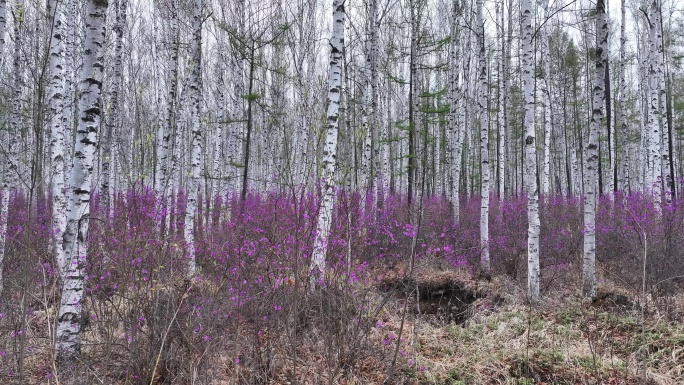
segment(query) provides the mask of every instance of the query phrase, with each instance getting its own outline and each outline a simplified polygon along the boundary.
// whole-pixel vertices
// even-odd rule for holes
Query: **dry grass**
[[[333,341],[327,339],[325,328],[314,322],[293,336],[287,327],[276,326],[255,337],[253,325],[243,320],[226,328],[226,335],[216,338],[207,350],[190,356],[195,363],[188,363],[187,374],[173,383],[191,383],[199,367],[211,384],[232,385],[256,383],[271,384],[381,384],[387,379],[397,342],[399,347],[391,384],[655,384],[672,385],[684,383],[684,296],[680,294],[670,299],[666,313],[650,302],[643,313],[638,306],[638,297],[612,283],[604,283],[600,289],[603,299],[594,303],[583,302],[578,288],[564,285],[564,289],[547,291],[542,302],[536,309],[527,305],[524,290],[520,284],[503,277],[497,277],[490,281],[472,279],[469,273],[458,271],[443,271],[427,265],[419,265],[412,282],[421,288],[458,287],[478,295],[466,308],[467,320],[461,324],[446,322],[438,314],[421,314],[413,294],[387,291],[383,284],[400,281],[407,270],[400,265],[389,271],[369,273],[372,282],[355,286],[352,296],[366,295],[368,305],[365,313],[373,324],[359,340]],[[45,375],[51,371],[51,346],[49,326],[54,320],[54,308],[49,306],[27,319],[24,371],[25,382],[29,384],[52,384],[55,379]],[[113,363],[97,363],[84,367],[102,384],[134,384],[124,373],[119,377],[106,369]],[[0,370],[15,366],[16,338],[3,333],[0,337],[0,349],[7,353],[0,360]],[[91,356],[101,348],[98,330],[91,328],[83,335],[91,345],[84,347],[84,353]],[[345,343],[362,345],[368,350],[361,360],[353,349],[329,349]],[[255,382],[254,369],[257,365],[270,374],[265,382]],[[130,303],[120,302],[100,305],[102,309],[128,309]],[[400,331],[406,297],[409,301],[401,335]],[[122,325],[115,325],[109,334],[123,333]],[[259,346],[261,357],[268,357],[267,361],[260,362],[254,346]],[[213,293],[216,288],[202,287],[204,291]],[[159,291],[173,291],[160,286]],[[629,305],[619,302],[628,298]]]

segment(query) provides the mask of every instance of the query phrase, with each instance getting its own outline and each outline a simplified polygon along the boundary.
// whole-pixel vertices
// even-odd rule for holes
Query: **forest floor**
[[[416,361],[403,371],[405,383],[424,384],[655,384],[684,384],[684,294],[654,300],[648,293],[645,299],[604,279],[599,287],[597,300],[591,302],[582,299],[578,277],[565,277],[567,282],[552,284],[557,289],[550,289],[543,293],[543,299],[538,307],[530,307],[523,286],[506,277],[496,277],[490,281],[474,279],[467,273],[443,273],[428,269],[421,272],[407,285],[404,279],[386,278],[384,282],[402,282],[405,292],[414,298],[410,305],[413,315],[405,319],[404,332],[408,337],[405,349]],[[383,325],[389,333],[397,333],[400,328],[404,301],[397,300],[385,307]]]
[[[640,296],[605,280],[599,287],[599,298],[594,302],[583,301],[576,276],[561,277],[543,293],[543,300],[538,307],[529,307],[523,284],[510,278],[497,276],[490,280],[476,279],[468,272],[418,266],[413,278],[406,278],[406,266],[369,272],[375,278],[372,283],[358,283],[358,289],[370,298],[374,308],[369,327],[356,334],[346,323],[347,331],[335,330],[336,340],[308,331],[295,349],[294,360],[287,341],[291,337],[261,325],[253,344],[216,345],[203,353],[205,377],[212,384],[346,384],[526,384],[684,384],[684,294],[671,296],[668,301],[654,299],[648,295],[645,304]],[[49,336],[48,322],[38,313],[29,322],[29,348],[24,354],[24,384],[78,383],[63,379],[57,383],[51,375],[44,375],[50,366],[49,339],[30,336]],[[178,376],[173,380],[147,372],[147,376],[111,375],[115,362],[90,362],[87,370],[101,383],[116,384],[190,384],[188,377]],[[251,327],[248,322],[230,334],[249,339]],[[0,366],[8,367],[17,357],[8,352],[0,358]],[[325,363],[334,355],[340,364],[334,367]],[[0,342],[9,349],[13,345],[8,338]],[[11,381],[20,381],[15,371]],[[342,355],[349,354],[346,367]],[[85,349],[93,358],[97,352]],[[266,377],[259,377],[257,367]],[[344,311],[332,315],[338,318]]]

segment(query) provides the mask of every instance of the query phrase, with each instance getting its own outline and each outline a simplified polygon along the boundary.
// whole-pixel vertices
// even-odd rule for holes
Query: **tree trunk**
[[[648,16],[647,20],[649,24],[648,47],[648,102],[648,116],[647,120],[648,144],[648,169],[646,175],[646,191],[651,193],[656,207],[660,207],[662,190],[661,177],[661,161],[660,112],[659,96],[660,88],[658,70],[659,65],[658,54],[658,26],[657,24],[658,4],[657,0],[653,0],[648,9]]]
[[[110,217],[113,215],[111,183],[111,171],[112,151],[111,146],[113,139],[113,133],[120,125],[120,111],[119,98],[122,82],[122,76],[123,62],[122,58],[123,48],[123,35],[126,25],[127,0],[115,0],[113,5],[116,19],[113,28],[115,34],[114,61],[112,80],[109,98],[109,107],[105,112],[105,139],[102,143],[102,173],[100,178],[101,206]]]
[[[329,234],[332,221],[333,207],[335,192],[335,173],[336,167],[339,108],[341,92],[342,56],[344,49],[344,29],[345,17],[344,0],[333,0],[333,18],[332,33],[330,41],[331,46],[329,75],[328,80],[328,90],[327,124],[325,144],[323,149],[322,170],[322,199],[318,213],[316,233],[310,268],[311,289],[316,287],[318,280],[323,278],[326,267],[325,259],[327,251]]]
[[[483,0],[477,0],[477,35],[479,48],[478,65],[478,106],[480,117],[480,133],[481,182],[480,237],[481,257],[480,264],[480,268],[485,275],[489,276],[491,272],[491,268],[489,252],[489,206],[490,184],[489,149],[489,123],[488,100],[488,90],[489,86],[487,68],[487,60],[485,46],[485,33],[483,13]]]
[[[596,254],[595,225],[597,197],[596,192],[598,153],[598,138],[604,116],[605,96],[605,83],[607,52],[608,26],[606,17],[604,0],[598,0],[596,7],[596,49],[595,76],[594,80],[592,104],[592,112],[587,150],[585,170],[584,205],[584,245],[583,268],[583,294],[589,298],[595,298],[596,294],[595,259]]]
[[[201,63],[202,49],[202,0],[194,0],[193,7],[193,33],[191,45],[192,65],[190,80],[191,127],[191,136],[192,144],[190,156],[191,173],[188,185],[187,204],[185,215],[184,234],[188,264],[187,277],[193,277],[196,271],[194,225],[195,215],[197,208],[197,199],[200,181],[200,175],[202,168],[202,129],[200,119],[202,96]]]
[[[91,0],[86,3],[85,36],[85,48],[79,86],[79,120],[76,135],[73,166],[71,172],[70,192],[67,214],[67,226],[64,236],[64,251],[68,261],[64,277],[56,330],[56,346],[57,362],[62,363],[72,362],[78,359],[80,352],[82,305],[85,286],[85,269],[88,250],[87,246],[90,210],[91,178],[97,152],[97,134],[101,117],[101,90],[102,86],[105,31],[105,22],[107,6],[107,0]]]
[[[622,183],[621,188],[624,194],[630,194],[630,178],[629,155],[628,130],[627,119],[627,86],[625,73],[626,69],[625,57],[626,43],[625,31],[626,7],[624,0],[621,4],[621,17],[620,38],[619,83],[620,81],[619,92],[619,120],[620,132],[622,136],[621,140],[622,166]]]
[[[66,216],[65,165],[65,130],[62,112],[64,105],[65,78],[64,73],[64,27],[65,23],[64,4],[56,0],[50,0],[48,5],[49,9],[49,15],[52,21],[52,31],[50,43],[49,61],[48,65],[49,69],[48,100],[50,132],[50,150],[52,170],[52,181],[51,185],[52,199],[52,245],[59,270],[60,278],[63,279],[67,261],[62,245],[64,232],[66,228]]]
[[[531,0],[521,0],[521,35],[522,66],[524,111],[525,149],[524,185],[527,196],[528,232],[528,294],[531,302],[535,303],[539,301],[540,281],[539,254],[539,244],[540,224],[538,202],[537,165],[535,132],[534,71],[534,61],[533,40],[534,30],[532,24],[532,7]]]

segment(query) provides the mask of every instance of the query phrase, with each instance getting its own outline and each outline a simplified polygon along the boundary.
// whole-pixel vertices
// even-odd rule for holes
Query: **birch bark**
[[[488,90],[489,86],[487,68],[487,61],[485,45],[485,33],[483,13],[483,0],[477,0],[477,34],[479,50],[478,63],[478,104],[480,119],[480,134],[481,182],[480,233],[480,242],[481,254],[480,267],[485,275],[491,274],[491,267],[489,251],[489,205],[490,185],[489,148],[489,123],[488,100]]]
[[[533,40],[534,30],[532,24],[532,15],[533,11],[531,0],[521,0],[521,42],[524,109],[525,151],[524,183],[527,196],[528,233],[528,295],[533,303],[539,301],[540,281],[539,252],[539,244],[540,224],[538,204],[538,196],[539,192],[536,175],[537,164],[535,130],[534,71],[534,61]]]
[[[191,54],[192,54],[192,65],[189,88],[191,108],[191,133],[190,176],[188,185],[187,204],[185,213],[184,236],[186,244],[186,254],[188,266],[187,276],[192,277],[196,274],[194,227],[195,216],[197,209],[197,200],[200,181],[200,174],[202,166],[202,129],[200,120],[202,91],[201,78],[202,34],[202,8],[203,0],[194,0],[193,7],[193,20],[192,24],[193,30]]]
[[[52,246],[61,278],[64,279],[64,274],[67,262],[63,247],[63,235],[66,228],[66,215],[65,162],[64,152],[65,144],[65,130],[62,112],[64,105],[65,78],[64,73],[64,36],[65,16],[63,10],[64,4],[56,0],[50,0],[48,6],[52,24],[48,67],[49,67],[48,102],[50,125],[50,149],[52,172],[51,190],[52,194]]]
[[[111,179],[112,145],[114,133],[120,125],[120,108],[119,97],[121,89],[123,73],[123,35],[126,25],[127,0],[115,0],[113,4],[115,15],[115,22],[113,28],[115,34],[114,61],[111,88],[109,94],[109,107],[105,113],[105,140],[102,141],[102,173],[100,181],[101,204],[111,218],[113,215],[113,207],[111,201],[113,196],[113,192],[111,188]]]
[[[318,212],[316,235],[310,269],[311,289],[315,288],[319,279],[323,278],[329,235],[332,219],[335,190],[335,172],[336,166],[339,108],[341,92],[342,56],[345,47],[344,36],[345,12],[344,4],[345,0],[333,0],[333,14],[332,35],[330,41],[331,49],[328,82],[327,128],[322,163],[323,170],[322,179],[322,201]]]
[[[544,133],[543,162],[541,181],[541,194],[548,195],[550,191],[551,137],[552,133],[551,120],[551,97],[549,87],[550,58],[548,45],[549,35],[549,29],[548,16],[549,18],[548,6],[549,0],[540,0],[539,4],[542,8],[543,12],[542,21],[544,23],[541,27],[540,41],[541,53],[540,53],[543,69],[543,77],[538,80],[540,85],[542,97],[542,110]]]
[[[583,268],[583,292],[586,297],[592,298],[596,296],[595,258],[596,254],[595,226],[596,210],[596,201],[598,150],[598,137],[604,115],[605,101],[605,83],[608,30],[605,8],[605,0],[598,0],[596,7],[596,46],[597,50],[596,57],[592,104],[592,114],[590,122],[590,130],[587,146],[584,195],[584,245]]]
[[[626,38],[625,34],[626,16],[626,6],[625,1],[621,1],[621,8],[620,44],[619,57],[620,55],[619,70],[619,79],[620,85],[619,90],[619,124],[622,137],[621,139],[622,155],[622,192],[629,195],[630,189],[629,149],[628,139],[627,108],[627,86],[625,73],[626,71]]]
[[[81,327],[81,313],[85,284],[84,272],[88,250],[87,246],[90,210],[91,178],[97,152],[97,134],[101,117],[101,96],[105,32],[105,24],[107,0],[89,0],[86,5],[85,25],[86,29],[83,65],[80,74],[79,120],[75,144],[73,166],[71,172],[70,193],[67,216],[67,226],[64,236],[64,250],[69,259],[65,270],[56,331],[56,347],[57,361],[61,363],[77,360],[80,353]]]

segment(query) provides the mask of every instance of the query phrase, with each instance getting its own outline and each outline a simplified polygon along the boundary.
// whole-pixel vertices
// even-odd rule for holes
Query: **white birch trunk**
[[[127,0],[114,0],[115,22],[113,28],[115,35],[114,62],[111,86],[109,94],[109,107],[105,112],[105,140],[102,141],[102,172],[100,180],[101,205],[106,211],[110,219],[113,215],[113,206],[112,202],[113,194],[111,187],[112,175],[111,170],[112,156],[113,152],[111,147],[115,132],[120,125],[120,115],[121,115],[119,99],[122,84],[123,70],[123,35],[126,25]]]
[[[76,87],[75,82],[75,64],[74,53],[77,30],[75,20],[77,17],[76,4],[76,0],[64,0],[64,6],[66,25],[66,32],[64,40],[65,45],[64,50],[64,71],[65,83],[62,115],[63,117],[63,126],[65,130],[64,137],[65,142],[64,155],[64,165],[65,187],[68,192],[69,176],[71,172],[73,143],[73,136],[75,120],[75,91]]]
[[[539,244],[540,224],[538,204],[538,198],[539,190],[537,184],[536,173],[537,165],[535,131],[534,70],[534,61],[533,40],[534,30],[532,24],[533,10],[531,0],[521,0],[521,39],[523,90],[524,106],[525,150],[524,184],[527,197],[528,231],[528,295],[532,303],[539,302],[540,280],[539,253]]]
[[[89,0],[86,5],[86,35],[82,69],[80,75],[79,120],[74,152],[74,163],[71,175],[71,190],[69,201],[67,228],[64,235],[64,251],[69,257],[63,283],[56,333],[56,349],[58,363],[77,360],[80,352],[82,305],[85,286],[84,270],[86,265],[88,232],[90,211],[91,178],[97,152],[97,132],[100,124],[102,75],[104,50],[102,48],[105,38],[105,24],[107,0]]]
[[[211,191],[210,212],[213,211],[215,199],[224,190],[222,161],[224,154],[224,132],[226,117],[226,102],[224,90],[225,86],[223,65],[222,62],[218,64],[217,73],[218,82],[217,99],[217,123],[215,124],[214,141],[214,155],[212,169]],[[207,226],[211,222],[207,219]],[[207,216],[209,218],[211,214]]]
[[[480,267],[485,275],[491,274],[491,266],[489,252],[489,205],[490,185],[489,148],[489,139],[488,84],[487,61],[485,46],[485,34],[483,12],[483,0],[477,0],[477,34],[479,50],[478,63],[478,105],[480,117],[480,129],[481,185],[480,232],[480,240],[481,254]]]
[[[2,182],[2,191],[0,197],[0,294],[2,293],[4,284],[3,273],[3,262],[5,254],[9,203],[10,191],[10,179],[7,178],[12,169],[12,165],[7,161],[3,167]],[[0,0],[0,61],[1,66],[4,56],[5,34],[6,26],[6,0]],[[10,138],[9,132],[7,135],[3,135],[0,139]],[[10,159],[10,153],[5,155]]]
[[[163,237],[162,231],[164,220],[162,214],[164,209],[166,185],[167,161],[167,146],[165,146],[165,131],[167,119],[167,108],[165,80],[161,65],[155,68],[156,86],[157,114],[156,150],[154,189],[156,204],[155,204],[157,227],[157,232]],[[155,40],[153,57],[157,63],[167,59],[166,55],[163,54],[162,44],[163,34],[163,28],[160,27],[162,18],[155,15],[154,24]],[[157,7],[156,12],[160,14],[159,4],[155,3]]]
[[[168,159],[171,147],[171,161],[164,173],[168,186],[163,186],[164,189],[162,207],[168,209],[171,203],[178,193],[177,184],[177,180],[174,176],[177,172],[178,147],[172,143],[179,143],[180,128],[176,121],[178,116],[177,105],[178,82],[179,38],[179,21],[175,2],[171,2],[170,7],[170,43],[169,70],[167,81],[168,87],[166,119],[162,146],[164,154]],[[167,212],[163,219],[165,223],[165,236],[169,234],[171,214]],[[161,164],[165,165],[168,160]],[[173,136],[174,142],[171,141]]]
[[[543,12],[542,20],[544,24],[541,28],[540,42],[541,52],[541,60],[543,64],[543,77],[538,80],[540,85],[542,97],[542,112],[544,132],[543,166],[541,180],[541,193],[546,196],[550,191],[551,137],[552,133],[551,120],[551,100],[549,86],[550,58],[548,44],[549,46],[549,27],[550,23],[546,20],[549,16],[548,7],[549,0],[540,0],[539,3],[541,5]]]
[[[621,188],[624,194],[630,193],[630,176],[629,153],[627,115],[627,86],[625,73],[626,69],[626,53],[625,55],[626,47],[625,27],[626,23],[626,6],[625,1],[621,1],[621,6],[620,48],[619,54],[620,58],[619,63],[619,110],[619,121],[620,131],[622,136],[621,140],[622,166],[622,183]]]
[[[16,189],[19,181],[19,173],[24,173],[19,168],[19,159],[23,152],[19,149],[23,146],[21,133],[22,123],[21,111],[22,107],[21,72],[21,60],[22,40],[20,34],[20,26],[22,21],[18,15],[21,11],[18,9],[13,10],[14,22],[13,30],[14,34],[13,69],[13,76],[11,89],[12,95],[12,108],[9,123],[7,150],[2,189],[2,195],[0,198],[0,294],[2,291],[4,282],[3,277],[3,265],[6,249],[9,204],[12,191]]]
[[[662,178],[659,181],[659,189],[662,196],[662,200],[668,203],[671,202],[671,186],[669,142],[669,131],[667,127],[667,119],[666,115],[667,107],[666,87],[665,66],[665,54],[663,44],[663,33],[662,12],[661,3],[657,0],[653,3],[657,6],[652,21],[655,25],[656,31],[656,36],[655,40],[656,44],[656,67],[658,90],[659,105],[660,111],[659,117],[660,137],[660,159],[661,163],[660,168]]]
[[[48,63],[49,72],[48,95],[48,102],[50,125],[50,149],[52,177],[51,189],[52,193],[52,248],[59,270],[60,278],[64,280],[64,274],[66,270],[67,260],[63,247],[63,235],[66,228],[66,217],[65,160],[65,133],[63,111],[65,95],[64,56],[64,29],[65,23],[64,4],[56,0],[50,0],[48,5],[52,24],[52,30]]]
[[[498,186],[497,192],[500,208],[503,203],[505,192],[506,155],[507,127],[506,111],[508,98],[507,69],[506,46],[504,38],[504,23],[505,19],[503,10],[504,0],[496,1],[496,17],[498,21],[497,32],[497,39],[500,58],[498,65],[499,70],[497,79],[498,93],[500,96],[497,103],[498,139],[497,152],[498,156],[497,169],[497,176]]]
[[[450,108],[448,118],[447,143],[448,147],[447,152],[450,193],[449,200],[452,206],[453,220],[458,224],[459,212],[459,185],[460,151],[459,143],[461,126],[459,118],[459,114],[462,109],[460,102],[460,68],[459,61],[462,59],[460,53],[460,46],[461,42],[459,38],[458,23],[461,13],[461,9],[458,1],[454,1],[450,19],[451,38],[449,48],[449,75],[448,86],[449,90],[448,95]]]
[[[608,25],[606,17],[604,0],[598,0],[596,7],[596,29],[597,33],[596,40],[597,49],[592,104],[592,114],[590,124],[589,140],[586,147],[584,201],[584,245],[583,268],[583,294],[589,298],[595,298],[596,294],[595,260],[596,254],[595,225],[597,197],[596,198],[598,153],[598,138],[604,116],[605,100],[605,80],[607,53]]]
[[[191,134],[192,144],[190,156],[190,175],[187,192],[187,205],[185,213],[184,238],[186,243],[186,255],[188,265],[187,276],[192,277],[196,272],[194,232],[194,221],[197,208],[197,200],[200,183],[200,174],[202,166],[202,131],[200,119],[202,91],[201,78],[201,53],[202,42],[201,38],[202,8],[202,0],[194,0],[193,7],[193,34],[191,46],[192,66],[190,82],[190,101],[192,110],[191,115]]]
[[[648,9],[649,34],[648,51],[649,56],[648,63],[648,115],[647,124],[649,136],[648,141],[649,171],[647,171],[648,181],[646,188],[652,195],[656,208],[660,207],[662,189],[661,178],[662,174],[661,165],[661,150],[660,121],[661,115],[659,99],[660,89],[658,69],[659,65],[658,54],[658,42],[659,36],[657,23],[659,10],[658,9],[658,0],[653,0]]]
[[[7,20],[6,21],[7,5],[7,0],[0,0],[0,57],[4,58],[5,34],[6,30],[6,26]],[[0,59],[0,65],[4,60]]]
[[[344,29],[345,17],[344,0],[333,0],[333,14],[332,33],[330,41],[331,48],[330,57],[330,64],[328,80],[328,90],[327,125],[325,144],[323,149],[322,170],[322,201],[320,205],[317,221],[316,236],[312,254],[310,270],[311,288],[316,287],[317,281],[323,278],[326,267],[325,259],[327,251],[329,234],[332,221],[333,207],[335,192],[335,172],[336,166],[339,108],[341,92],[342,56],[344,49]]]

